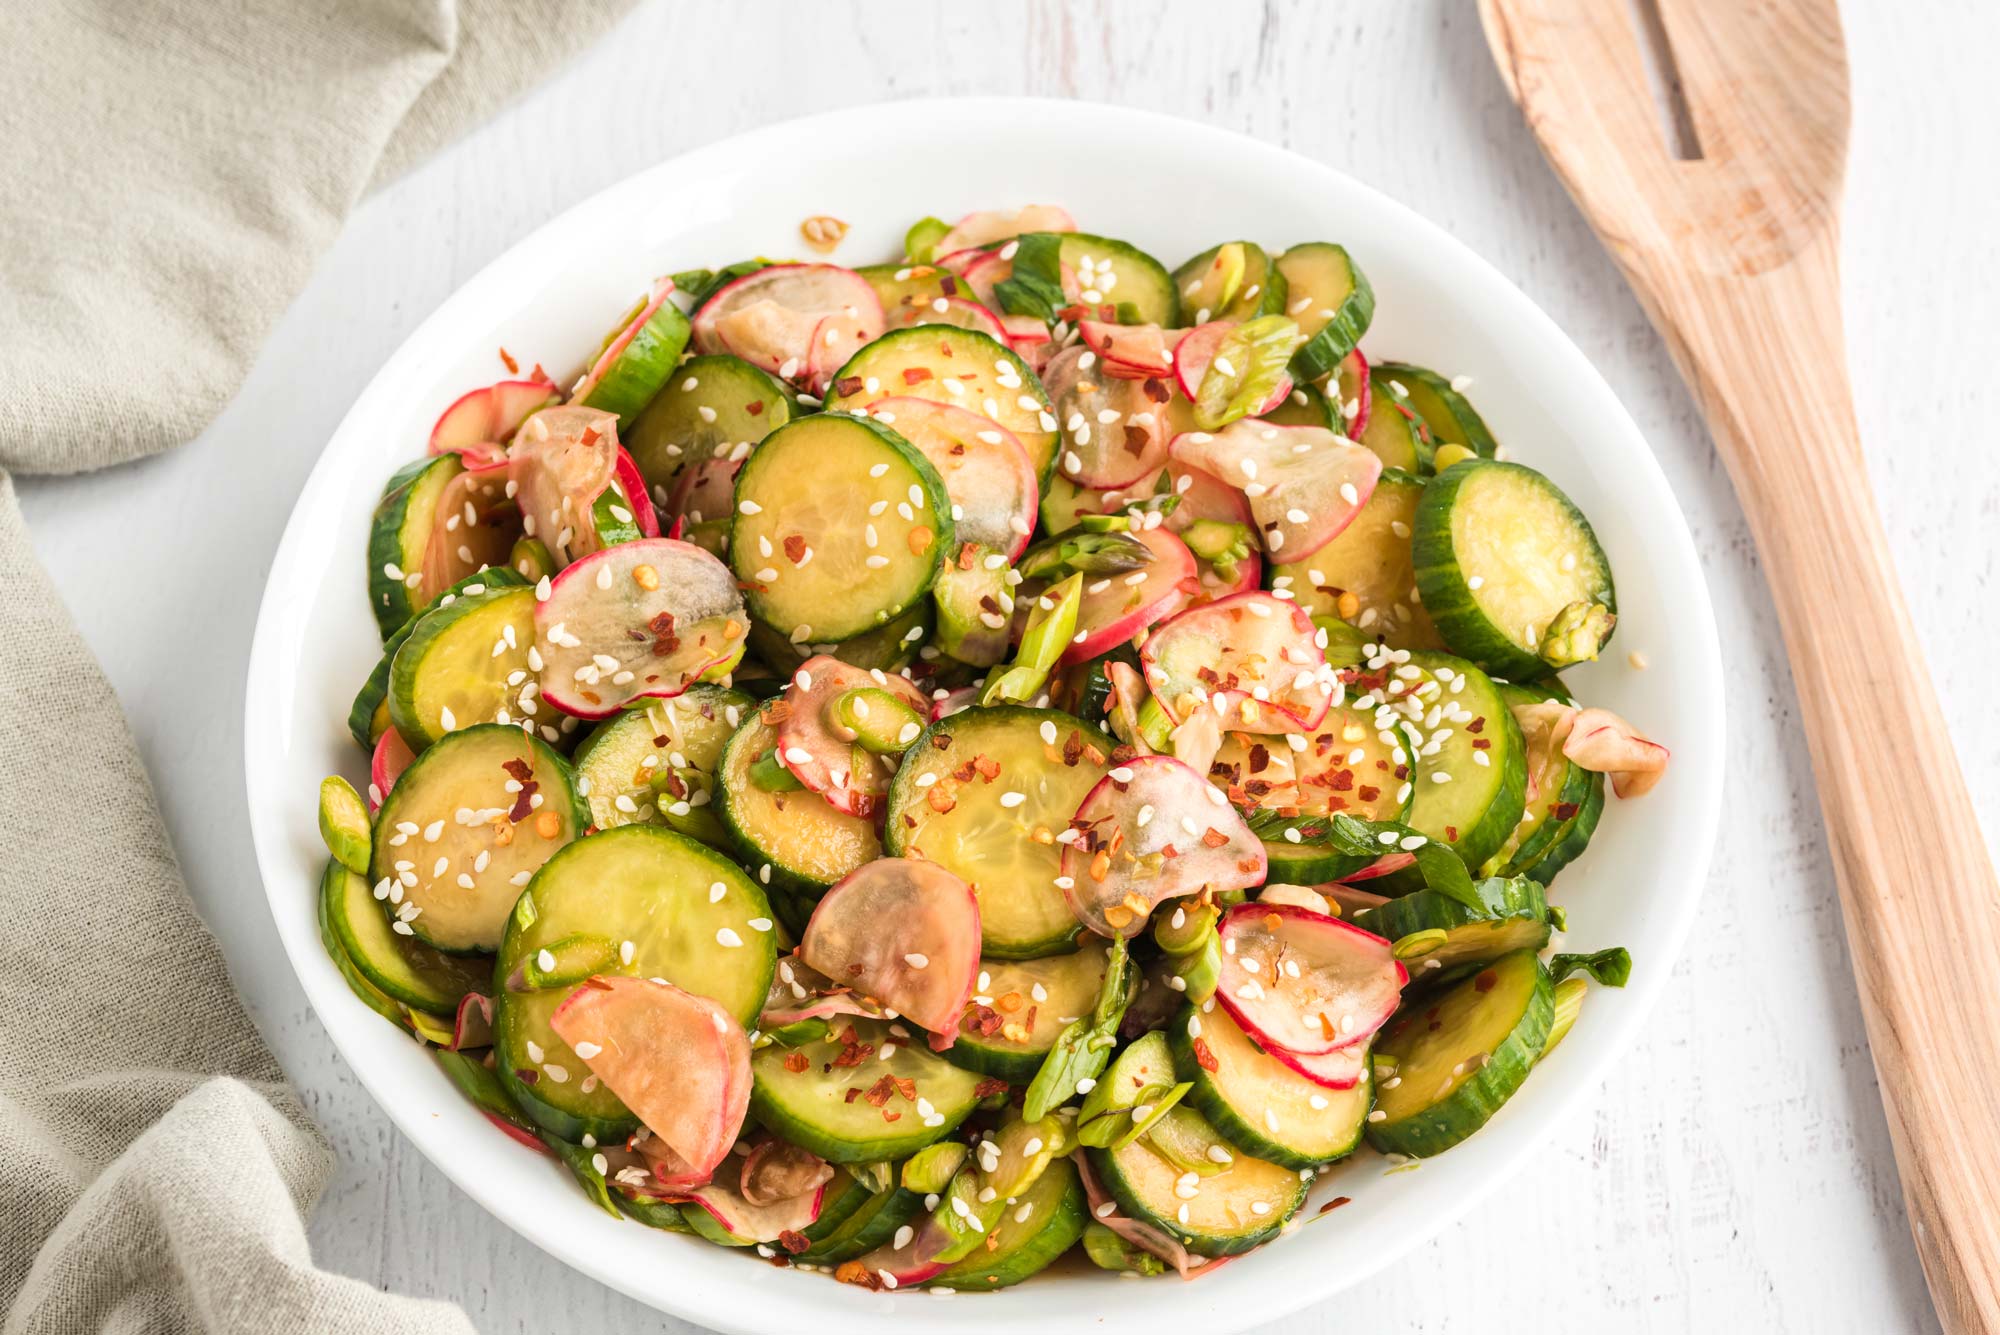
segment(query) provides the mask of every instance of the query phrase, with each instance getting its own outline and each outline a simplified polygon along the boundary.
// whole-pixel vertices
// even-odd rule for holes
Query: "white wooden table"
[[[1661,345],[1539,156],[1491,69],[1470,0],[958,4],[737,1],[649,6],[584,59],[454,149],[365,203],[271,340],[239,398],[203,438],[170,456],[99,477],[22,484],[36,545],[109,672],[150,764],[191,882],[262,1028],[339,1153],[341,1167],[312,1227],[319,1261],[388,1288],[461,1302],[483,1331],[686,1329],[569,1271],[488,1217],[400,1140],[334,1052],[286,967],[254,876],[241,788],[241,689],[254,612],[274,545],[316,453],[361,387],[419,320],[494,254],[575,199],[675,152],[768,121],[841,105],[926,94],[1019,92],[1130,103],[1250,132],[1347,170],[1426,212],[1520,283],[1595,360],[1648,434],[1694,527],[1733,668],[1726,824],[1699,929],[1646,1039],[1616,1065],[1592,1111],[1555,1130],[1540,1166],[1366,1287],[1281,1325],[1294,1332],[1478,1329],[1498,1331],[1915,1331],[1935,1328],[1912,1254],[1852,984],[1793,694],[1742,516]],[[2000,194],[1990,174],[2000,150],[2000,13],[1986,0],[1927,0],[1922,18],[1898,5],[1849,4],[1857,106],[1847,242],[1849,332],[1864,439],[1903,576],[1992,842],[2000,829],[2000,717],[1992,702],[2000,468],[1993,427]],[[108,599],[138,566],[147,596]]]

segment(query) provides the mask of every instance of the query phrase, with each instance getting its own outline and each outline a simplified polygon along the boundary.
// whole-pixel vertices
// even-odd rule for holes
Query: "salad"
[[[426,453],[389,477],[370,523],[367,592],[384,645],[348,716],[369,763],[365,794],[337,775],[321,786],[321,936],[355,993],[419,1040],[502,1133],[557,1158],[606,1212],[870,1288],[998,1289],[1075,1252],[1109,1270],[1192,1277],[1300,1226],[1317,1176],[1357,1153],[1407,1164],[1477,1134],[1576,1022],[1589,979],[1622,985],[1626,951],[1546,955],[1566,922],[1553,881],[1584,853],[1612,794],[1636,799],[1663,775],[1668,752],[1618,716],[1577,702],[1555,673],[1601,655],[1617,623],[1613,574],[1588,522],[1552,479],[1503,455],[1458,378],[1363,355],[1375,294],[1341,245],[1220,243],[1171,271],[1132,244],[1086,233],[1058,206],[916,224],[900,261],[861,267],[754,259],[665,277],[623,317],[566,392],[540,368],[465,393],[433,425]],[[846,227],[821,217],[801,229],[807,245],[830,250]]]

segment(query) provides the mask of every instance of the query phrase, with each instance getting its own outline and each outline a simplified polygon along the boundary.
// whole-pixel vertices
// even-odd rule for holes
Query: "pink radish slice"
[[[1172,397],[1172,386],[1166,379],[1136,380],[1105,376],[1096,354],[1080,343],[1056,355],[1045,372],[1044,383],[1062,432],[1061,472],[1084,487],[1127,488],[1160,468],[1168,460],[1167,406]]]
[[[629,453],[622,445],[618,448],[615,465],[615,477],[627,500],[627,504],[642,535],[649,538],[660,537],[658,518],[643,477]]]
[[[1162,528],[1139,531],[1131,535],[1153,551],[1153,559],[1138,570],[1096,578],[1086,583],[1079,610],[1077,634],[1060,659],[1067,665],[1097,657],[1179,611],[1200,588],[1194,556],[1179,538]]]
[[[1007,341],[1006,329],[992,311],[976,301],[962,297],[937,297],[928,302],[910,307],[899,313],[895,326],[902,328],[928,324],[942,324],[977,331],[1003,343]]]
[[[727,517],[733,510],[735,478],[742,465],[740,461],[727,458],[709,458],[681,471],[670,499],[669,508],[675,518],[698,524],[705,519]]]
[[[1284,427],[1246,417],[1217,433],[1191,432],[1176,437],[1171,444],[1173,458],[1204,469],[1223,482],[1242,487],[1266,549],[1276,560],[1293,561],[1309,556],[1345,529],[1373,493],[1383,465],[1373,451],[1317,426]]]
[[[831,1019],[842,1016],[883,1019],[885,1014],[880,1004],[825,976],[794,954],[778,959],[771,988],[760,1016],[760,1026],[769,1028],[816,1019]]]
[[[505,444],[527,417],[558,399],[556,388],[546,380],[506,380],[465,393],[440,415],[429,438],[428,452],[433,455],[458,452],[469,467],[489,466],[505,458]]]
[[[1671,755],[1667,748],[1643,736],[1633,725],[1615,713],[1601,708],[1585,708],[1574,713],[1562,745],[1563,754],[1585,769],[1611,775],[1615,795],[1622,799],[1641,796],[1652,788],[1664,774]]]
[[[801,1231],[817,1221],[823,1204],[826,1183],[834,1176],[832,1167],[796,1147],[774,1140],[754,1148],[749,1156],[724,1162],[712,1181],[688,1190],[685,1200],[709,1213],[721,1227],[733,1235],[755,1242],[775,1242],[784,1233]],[[798,1175],[798,1190],[756,1201],[744,1190],[757,1170],[756,1159],[766,1152],[807,1156],[817,1167],[816,1180],[808,1181]],[[731,1174],[730,1167],[740,1164],[740,1173]]]
[[[935,252],[941,254],[988,245],[993,242],[1033,232],[1075,232],[1077,226],[1072,216],[1058,205],[1027,205],[1013,211],[980,211],[966,214],[936,243]]]
[[[830,888],[819,901],[802,935],[798,955],[815,969],[888,1007],[931,1033],[934,1047],[947,1047],[955,1040],[960,1017],[974,990],[980,964],[981,924],[977,899],[966,882],[934,863],[885,857],[866,864]]]
[[[981,690],[979,686],[969,686],[945,692],[942,698],[932,700],[929,717],[933,722],[977,705]]]
[[[1040,377],[1055,351],[1047,325],[1032,316],[1004,315],[999,318],[1005,334],[1005,344]]]
[[[1269,1054],[1283,1065],[1315,1084],[1335,1090],[1350,1090],[1359,1082],[1369,1060],[1366,1045],[1356,1045],[1329,1053],[1316,1055],[1300,1055],[1278,1047],[1267,1048]]]
[[[1166,468],[1172,491],[1181,498],[1178,505],[1166,516],[1165,527],[1178,534],[1194,524],[1204,519],[1241,524],[1255,532],[1256,523],[1244,494],[1201,469],[1176,461]],[[1210,602],[1261,587],[1262,557],[1254,551],[1236,563],[1236,580],[1226,580],[1210,562],[1197,557],[1203,594],[1195,603]]]
[[[377,740],[371,756],[369,798],[371,810],[379,807],[381,800],[386,798],[401,775],[415,759],[414,753],[392,725],[385,730]]]
[[[887,1244],[859,1258],[865,1277],[862,1282],[873,1287],[898,1289],[923,1284],[949,1268],[948,1263],[935,1259],[949,1241],[944,1228],[927,1214],[917,1224],[909,1240],[901,1247]]]
[[[877,670],[859,669],[828,655],[817,655],[799,666],[783,698],[786,714],[775,724],[778,759],[802,785],[826,798],[836,809],[858,817],[871,817],[887,790],[895,767],[890,759],[873,755],[834,731],[825,714],[833,699],[850,690],[875,688],[891,691],[922,716],[931,702],[907,678]]]
[[[617,474],[619,448],[615,414],[592,408],[564,406],[544,410],[530,418],[516,435],[508,460],[509,478],[515,485],[515,500],[522,512],[522,532],[543,542],[560,568],[592,547],[596,536],[590,518],[593,504]]]
[[[740,654],[749,619],[730,570],[701,547],[667,538],[651,538],[615,545],[579,560],[557,575],[534,611],[542,696],[557,708],[581,718],[607,718],[635,699],[679,696],[706,671]]]
[[[535,1135],[498,1114],[481,1109],[481,1114],[499,1130],[511,1139],[539,1153],[552,1157],[552,1151]]]
[[[828,264],[788,264],[770,266],[725,285],[696,311],[692,324],[694,341],[701,352],[730,352],[767,371],[802,385],[811,385],[816,371],[828,377],[857,347],[880,336],[887,326],[879,298],[864,278],[848,269]]]
[[[915,397],[893,396],[872,404],[871,416],[892,427],[920,450],[939,472],[952,504],[957,538],[1005,552],[1010,563],[1026,549],[1037,517],[1040,495],[1034,467],[1020,439],[987,416],[962,408]]]
[[[1363,910],[1380,906],[1390,901],[1387,897],[1356,888],[1348,882],[1335,882],[1318,887],[1325,897],[1338,908],[1343,916],[1350,917]],[[1399,854],[1394,856],[1411,857]]]
[[[670,278],[662,277],[656,280],[647,302],[605,347],[572,390],[569,398],[580,401],[592,391],[605,373],[638,333],[668,299],[675,289]]]
[[[1156,324],[1126,325],[1083,319],[1077,324],[1083,341],[1102,361],[1106,373],[1115,377],[1140,380],[1172,377],[1174,370],[1174,347],[1178,341]]]
[[[1346,403],[1337,403],[1335,407],[1340,416],[1337,421],[1344,419],[1344,426],[1340,433],[1351,439],[1358,439],[1366,428],[1373,406],[1373,394],[1368,361],[1360,348],[1352,349],[1328,384],[1329,398],[1334,398],[1343,383],[1352,382],[1356,388],[1351,400],[1355,406],[1353,418],[1345,418]]]
[[[1070,825],[1081,837],[1062,845],[1061,888],[1074,915],[1090,930],[1107,937],[1132,937],[1142,930],[1152,909],[1165,900],[1210,889],[1220,893],[1250,888],[1262,882],[1268,865],[1264,847],[1222,795],[1201,773],[1171,756],[1140,757],[1115,768],[1086,795]]]
[[[493,1039],[491,999],[478,993],[468,993],[461,999],[455,1015],[452,1050],[459,1051],[491,1046]]]
[[[1395,1012],[1408,971],[1393,955],[1390,942],[1341,920],[1291,905],[1246,903],[1225,913],[1218,927],[1224,947],[1216,999],[1260,1045],[1306,1056],[1322,1055],[1363,1043]]]
[[[440,495],[422,566],[422,593],[430,598],[485,567],[506,564],[519,529],[514,505],[505,492],[510,468],[504,459],[499,462],[466,469],[449,480]]]
[[[1213,708],[1227,729],[1255,733],[1307,732],[1319,725],[1329,709],[1336,678],[1317,642],[1317,627],[1296,603],[1259,591],[1239,594],[1184,611],[1157,629],[1140,651],[1141,663],[1152,691],[1175,723],[1185,722],[1203,705]]]
[[[1344,878],[1338,885],[1352,885],[1385,877],[1415,864],[1415,855],[1410,853],[1398,852],[1381,855],[1373,862]],[[1370,896],[1375,900],[1387,902],[1378,896]],[[1346,900],[1340,899],[1341,903],[1345,906]]]
[[[623,976],[595,976],[578,986],[550,1017],[551,1028],[674,1156],[705,1180],[728,1155],[743,1124],[751,1090],[750,1047],[746,1033],[731,1014],[715,1002],[662,981]]]

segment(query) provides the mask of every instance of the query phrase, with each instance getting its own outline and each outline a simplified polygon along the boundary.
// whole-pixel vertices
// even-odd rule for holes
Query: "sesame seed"
[[[716,940],[718,944],[728,948],[737,948],[743,945],[742,938],[732,928],[724,927],[717,931]]]

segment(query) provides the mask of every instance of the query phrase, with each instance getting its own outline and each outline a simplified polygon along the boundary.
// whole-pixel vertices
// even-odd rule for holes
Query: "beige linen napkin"
[[[470,1325],[450,1306],[397,1297],[312,1267],[303,1219],[331,1171],[330,1156],[243,1012],[213,940],[194,914],[144,771],[111,691],[34,560],[7,473],[91,470],[166,449],[198,434],[235,391],[260,342],[359,197],[543,77],[626,8],[623,0],[10,0],[0,11],[0,521],[0,1331],[460,1332]]]

